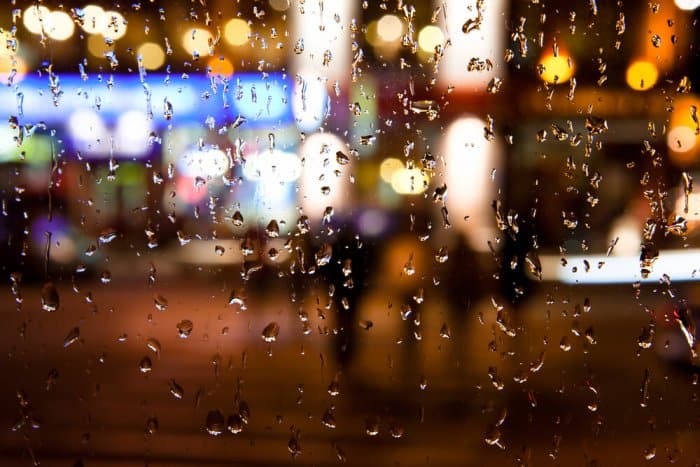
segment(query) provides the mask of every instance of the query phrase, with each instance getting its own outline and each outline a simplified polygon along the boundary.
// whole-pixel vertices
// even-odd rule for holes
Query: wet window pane
[[[2,368],[0,458],[1,465],[403,465],[697,465],[700,461],[699,348],[700,200],[693,182],[700,172],[698,0],[637,2],[472,0],[396,1],[266,0],[95,3],[9,0],[0,18],[0,218],[0,295]]]

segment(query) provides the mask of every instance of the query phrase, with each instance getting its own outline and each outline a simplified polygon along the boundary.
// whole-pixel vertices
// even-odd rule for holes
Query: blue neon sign
[[[162,127],[169,124],[204,123],[208,117],[214,117],[217,123],[223,120],[233,122],[240,116],[244,118],[248,127],[291,124],[294,120],[291,103],[291,82],[286,75],[279,73],[261,74],[239,73],[226,80],[218,76],[150,74],[142,81],[138,75],[94,75],[86,79],[77,74],[59,73],[53,80],[46,76],[28,76],[12,86],[0,88],[0,112],[19,117],[20,122],[33,123],[41,121],[50,125],[63,123],[70,114],[79,109],[91,109],[98,113],[108,125],[113,124],[122,113],[135,110],[143,112],[153,120],[155,126]]]

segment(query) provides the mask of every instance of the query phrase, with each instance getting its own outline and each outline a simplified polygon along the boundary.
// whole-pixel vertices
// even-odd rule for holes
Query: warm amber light
[[[74,24],[71,18],[67,13],[60,11],[54,11],[49,13],[45,19],[44,28],[48,36],[54,40],[61,41],[68,39],[74,34]]]
[[[102,30],[100,31],[102,35],[113,40],[121,39],[126,33],[127,26],[125,18],[117,11],[106,11],[102,17]]]
[[[546,82],[552,84],[559,84],[568,82],[574,73],[574,66],[572,58],[561,53],[561,52],[556,56],[550,54],[543,56],[540,61],[539,64],[541,68],[540,78]]]
[[[105,38],[98,34],[87,36],[87,44],[88,52],[95,57],[104,58],[105,54],[113,49],[105,42]]]
[[[397,15],[387,14],[377,21],[377,34],[383,41],[390,42],[398,40],[402,35],[404,30],[402,21]]]
[[[429,182],[429,177],[425,172],[419,169],[413,169],[403,168],[396,171],[391,178],[391,184],[393,189],[400,194],[413,195],[422,193],[426,190]]]
[[[234,71],[234,67],[231,61],[225,58],[219,57],[213,57],[208,60],[207,65],[211,70],[212,74],[221,76],[226,77],[233,75]]]
[[[383,180],[388,183],[391,183],[393,175],[399,170],[404,168],[404,165],[402,161],[396,158],[387,158],[381,163],[380,168],[380,175]]]
[[[10,76],[13,75],[13,83],[17,83],[23,79],[27,72],[27,64],[21,56],[17,55],[13,57],[8,55],[0,55],[0,82],[5,86]]]
[[[680,9],[686,11],[691,11],[699,7],[700,7],[700,0],[675,0],[675,5]]]
[[[14,39],[12,35],[9,31],[4,31],[0,30],[0,58],[7,57],[13,57],[16,53],[16,49],[10,46],[10,42]]]
[[[630,88],[639,91],[645,91],[650,89],[654,86],[658,79],[658,69],[653,63],[643,60],[638,60],[629,65],[626,72],[626,81]]]
[[[195,53],[199,55],[210,55],[209,50],[211,41],[213,41],[213,36],[208,30],[200,28],[192,28],[194,29],[189,29],[182,35],[182,46],[188,53],[194,55]]]
[[[246,44],[251,33],[251,30],[247,22],[238,18],[234,18],[226,23],[224,31],[224,38],[230,45],[239,46]]]
[[[137,54],[140,55],[143,62],[143,66],[148,70],[155,70],[161,67],[165,62],[165,53],[160,45],[152,42],[146,42],[137,49]]]
[[[680,153],[688,152],[695,147],[697,138],[693,129],[686,126],[677,126],[670,130],[667,135],[667,145],[672,151]]]
[[[35,34],[40,34],[42,30],[42,24],[49,15],[50,11],[47,7],[34,5],[27,8],[23,13],[23,24],[28,31]]]
[[[418,45],[421,50],[428,53],[432,53],[435,51],[435,47],[444,43],[444,35],[442,31],[439,27],[433,25],[429,25],[420,30],[418,37]]]
[[[270,0],[269,3],[272,8],[277,11],[286,11],[290,6],[290,0]]]
[[[700,109],[700,97],[690,94],[675,99],[666,137],[669,150],[669,157],[674,164],[681,166],[685,166],[696,162],[700,145],[700,124],[697,120],[700,116],[698,116],[698,109]]]
[[[84,31],[90,34],[97,34],[102,32],[105,27],[108,20],[105,13],[104,9],[96,5],[88,5],[82,8],[84,15],[81,26]]]

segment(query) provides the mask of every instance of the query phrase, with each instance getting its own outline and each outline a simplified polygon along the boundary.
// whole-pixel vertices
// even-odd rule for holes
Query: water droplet
[[[323,425],[330,429],[335,429],[336,427],[336,420],[333,414],[333,410],[329,408],[324,414],[322,417],[321,422]]]
[[[155,294],[157,295],[154,295],[154,304],[157,310],[160,311],[165,311],[168,307],[168,299],[163,296],[159,294]]]
[[[301,38],[296,41],[293,50],[295,54],[299,54],[303,53],[304,49],[304,40],[305,39]]]
[[[649,399],[649,388],[651,377],[649,370],[645,368],[644,375],[641,387],[641,396],[640,407],[647,407]]]
[[[279,227],[278,222],[274,219],[272,219],[268,224],[266,228],[266,232],[267,236],[271,238],[275,238],[279,237],[280,230]]]
[[[596,344],[597,342],[594,331],[592,327],[588,327],[584,332],[584,336],[588,343],[592,345]]]
[[[438,251],[435,257],[436,262],[441,263],[445,263],[448,259],[449,258],[447,246],[442,246]]]
[[[493,77],[487,86],[487,92],[491,94],[495,94],[499,92],[502,85],[503,81],[502,79],[497,77]]]
[[[80,329],[77,325],[76,327],[72,328],[65,338],[63,343],[63,347],[66,348],[73,344],[74,343],[79,340],[80,334]]]
[[[651,38],[651,42],[652,44],[655,48],[659,48],[660,47],[662,42],[661,38],[658,34],[654,34]]]
[[[220,410],[212,410],[207,414],[206,421],[206,429],[207,433],[213,436],[217,436],[222,435],[226,427],[224,416]]]
[[[118,234],[116,230],[113,228],[108,228],[106,229],[105,229],[100,232],[98,240],[100,244],[106,244],[111,242],[116,238]]]
[[[228,306],[238,305],[241,311],[245,311],[247,308],[246,304],[245,295],[242,290],[235,290],[231,292],[228,302]]]
[[[596,117],[592,115],[588,115],[585,120],[585,126],[589,133],[593,135],[598,134],[605,133],[608,129],[608,124],[606,120],[602,118]]]
[[[244,423],[240,415],[238,414],[233,414],[228,417],[227,428],[230,432],[234,434],[238,434],[243,431]]]
[[[491,426],[487,431],[484,436],[484,440],[487,444],[492,446],[496,446],[502,449],[505,449],[505,446],[501,442],[501,433],[497,426]]]
[[[172,395],[174,397],[177,399],[183,399],[184,395],[184,390],[174,379],[170,379],[168,382],[169,387],[169,391]]]
[[[287,446],[288,450],[295,459],[298,456],[302,453],[302,449],[299,440],[299,433],[294,433],[290,438]]]
[[[412,101],[410,105],[410,110],[415,114],[419,114],[426,115],[429,120],[433,120],[438,117],[440,108],[437,102],[433,100],[419,100],[417,101]]]
[[[525,258],[525,263],[530,273],[534,275],[538,280],[542,280],[542,268],[538,253],[534,250],[528,252]]]
[[[413,256],[412,252],[409,256],[409,258],[403,267],[403,273],[407,275],[407,276],[411,276],[415,274],[416,271],[413,262]]]
[[[653,341],[653,336],[654,334],[653,327],[649,326],[644,326],[638,339],[638,343],[639,347],[643,349],[647,349],[651,348]]]
[[[100,275],[100,280],[103,284],[107,284],[111,282],[112,277],[111,276],[111,272],[107,270],[104,270]]]
[[[692,87],[691,82],[691,80],[687,77],[689,76],[683,76],[680,80],[678,85],[677,88],[677,92],[683,94],[689,93]]]
[[[177,323],[177,328],[178,334],[181,339],[185,339],[189,337],[193,329],[193,325],[192,321],[185,319]]]
[[[392,437],[397,439],[403,437],[404,433],[404,429],[403,426],[396,422],[392,422],[389,427],[389,431]]]
[[[156,354],[159,354],[161,350],[161,345],[159,341],[157,339],[153,338],[148,338],[146,342],[146,344],[147,348]]]
[[[171,120],[173,116],[173,107],[171,102],[166,97],[163,102],[163,114],[165,119],[167,120]]]
[[[262,339],[266,342],[270,343],[275,342],[278,336],[280,329],[279,324],[275,322],[271,322],[262,330]]]
[[[42,288],[41,293],[41,302],[43,310],[49,312],[56,312],[60,305],[60,300],[58,292],[55,286],[52,282],[46,282]]]
[[[327,265],[330,261],[332,257],[333,248],[330,244],[325,243],[319,247],[315,254],[316,266],[321,267]]]
[[[232,218],[232,223],[236,226],[238,227],[243,225],[244,221],[244,219],[240,211],[237,210],[233,215]]]
[[[59,377],[59,375],[58,370],[54,369],[51,369],[47,377],[45,385],[47,391],[50,391],[56,383]]]
[[[680,329],[683,334],[690,349],[691,355],[693,359],[696,359],[698,355],[697,351],[696,326],[690,311],[684,306],[674,309],[673,315]]]
[[[149,417],[146,422],[145,429],[145,433],[148,435],[153,435],[157,433],[159,427],[159,423],[157,418],[153,417]]]
[[[339,387],[339,374],[336,374],[331,382],[328,387],[327,391],[330,395],[335,397],[335,396],[339,395],[340,392]]]
[[[344,153],[340,151],[336,151],[336,162],[340,165],[347,165],[350,161],[349,157]]]
[[[428,384],[427,378],[423,375],[422,374],[419,380],[419,387],[421,390],[425,390],[427,388]]]
[[[643,453],[645,460],[649,461],[653,460],[656,456],[656,447],[653,445],[648,445],[643,451]]]
[[[365,431],[368,436],[376,436],[379,434],[380,422],[378,417],[374,416],[371,416],[366,419],[365,424]]]
[[[145,356],[140,360],[139,365],[139,369],[143,374],[149,373],[152,369],[152,362],[150,358],[147,356]]]
[[[440,337],[446,339],[450,339],[452,334],[451,330],[447,323],[443,323],[440,329],[439,333]]]

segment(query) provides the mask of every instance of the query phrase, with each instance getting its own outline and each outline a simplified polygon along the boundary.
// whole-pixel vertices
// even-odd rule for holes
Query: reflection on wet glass
[[[698,349],[699,198],[694,187],[700,162],[697,36],[698,1],[662,0],[649,3],[480,0],[388,1],[267,0],[69,5],[47,0],[33,5],[9,4],[0,17],[0,106],[7,124],[0,128],[0,272],[9,291],[0,300],[5,378],[1,395],[7,432],[0,442],[2,465],[112,464],[126,459],[156,465],[258,464],[503,465],[649,463],[697,464]]]

